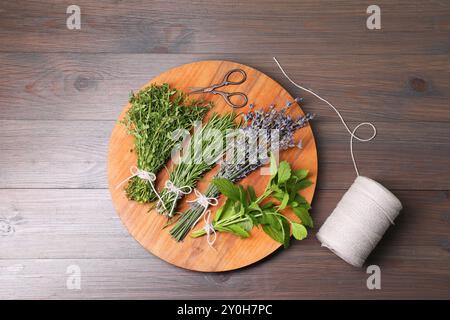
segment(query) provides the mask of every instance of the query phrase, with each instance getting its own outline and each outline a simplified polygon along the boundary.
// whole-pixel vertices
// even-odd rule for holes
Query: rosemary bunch
[[[137,155],[137,167],[142,170],[148,171],[156,174],[163,166],[170,155],[172,148],[179,142],[170,135],[177,129],[190,129],[196,121],[201,120],[211,106],[203,106],[202,101],[188,101],[183,93],[171,88],[166,84],[158,85],[152,84],[151,86],[131,95],[129,100],[131,105],[122,122],[126,127],[129,133],[135,137],[134,148]],[[157,198],[147,180],[144,180],[136,176],[130,179],[125,189],[128,198],[139,202],[148,202],[153,201]]]
[[[210,120],[200,129],[195,132],[187,148],[188,151],[181,157],[179,164],[169,173],[169,180],[174,187],[188,189],[193,188],[203,175],[214,167],[217,161],[221,159],[226,151],[223,147],[225,142],[228,131],[238,126],[234,121],[237,116],[233,113],[229,113],[223,116],[214,113]],[[159,213],[163,214],[170,218],[174,215],[174,210],[179,199],[181,198],[182,194],[175,192],[166,185],[160,194],[161,200],[157,208]]]
[[[255,162],[248,145],[252,136],[247,134],[248,138],[243,140],[238,140],[236,148],[244,150],[239,157],[222,162],[220,171],[213,179],[224,178],[236,182],[242,179],[268,161],[270,150],[285,150],[295,146],[293,136],[296,130],[307,125],[313,116],[309,113],[302,117],[295,119],[285,113],[293,102],[289,102],[286,107],[279,111],[275,110],[272,105],[269,111],[251,111],[244,115],[247,125],[240,129],[245,132],[253,132],[263,130],[263,137],[269,148],[258,151],[266,154],[260,154]],[[178,241],[182,241],[194,226],[204,211],[204,207],[195,202],[180,218],[175,225],[170,231],[171,236]],[[216,198],[221,194],[215,185],[211,182],[204,195],[209,198]],[[278,130],[279,142],[273,143],[271,138],[272,130]],[[294,101],[298,102],[299,98]]]

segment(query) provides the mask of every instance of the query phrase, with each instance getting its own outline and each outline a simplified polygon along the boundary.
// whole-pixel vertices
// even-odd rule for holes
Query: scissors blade
[[[206,90],[207,88],[191,87],[189,89],[191,94],[192,93],[202,93],[206,92]]]

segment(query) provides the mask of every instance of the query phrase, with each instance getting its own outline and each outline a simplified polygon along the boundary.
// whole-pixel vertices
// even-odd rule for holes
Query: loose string
[[[116,189],[120,188],[123,184],[131,179],[136,176],[144,180],[148,181],[153,191],[157,197],[160,203],[162,203],[165,208],[164,204],[159,194],[154,186],[153,182],[156,181],[156,176],[154,173],[140,169],[136,166],[132,166],[131,168],[130,166],[130,171],[131,175],[119,183],[116,187]]]
[[[215,242],[217,238],[217,234],[214,227],[210,221],[211,216],[211,212],[212,211],[208,210],[203,215],[203,220],[204,218],[205,226],[202,228],[205,230],[207,237],[207,242],[210,247],[213,247],[213,245]],[[215,235],[214,236],[211,240],[211,234]]]
[[[169,217],[171,217],[175,208],[176,203],[178,199],[179,199],[181,195],[186,195],[192,192],[192,188],[191,187],[186,185],[186,186],[179,187],[175,186],[173,182],[169,180],[165,181],[165,186],[167,189],[175,194],[175,197],[173,201],[171,210],[168,214]],[[160,200],[162,204],[164,207],[165,211],[167,211],[162,200]]]
[[[359,124],[351,131],[343,117],[334,105],[311,90],[300,85],[296,83],[289,77],[275,57],[272,57],[283,74],[294,86],[311,94],[318,98],[320,100],[324,102],[333,109],[338,116],[342,123],[345,128],[350,135],[350,151],[353,164],[357,176],[360,176],[353,152],[353,138],[361,142],[367,142],[372,140],[376,137],[377,133],[376,127],[372,123],[368,122],[363,122]],[[373,133],[371,137],[365,139],[360,137],[355,134],[358,129],[364,125],[368,125],[373,129]]]
[[[197,197],[196,199],[186,201],[189,203],[197,203],[204,208],[201,215],[198,218],[194,223],[191,228],[191,230],[195,226],[205,213],[210,205],[215,206],[219,205],[218,204],[218,199],[214,197],[207,197],[196,189],[194,189],[194,192]]]

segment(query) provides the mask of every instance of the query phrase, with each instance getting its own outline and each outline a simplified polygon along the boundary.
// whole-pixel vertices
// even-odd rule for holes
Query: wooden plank
[[[111,121],[24,121],[0,120],[0,188],[106,188],[106,157],[110,134],[115,122]],[[355,154],[362,174],[377,179],[391,189],[418,190],[450,190],[450,174],[447,169],[450,149],[448,136],[450,122],[376,122],[379,136],[370,143],[355,143]],[[319,115],[312,126],[318,146],[319,162],[319,174],[318,189],[347,189],[352,182],[355,176],[349,153],[349,136],[339,123],[322,122]],[[372,133],[362,130],[359,135],[366,136]],[[355,123],[348,123],[352,128]]]
[[[336,115],[321,102],[291,85],[278,70],[270,54],[207,54],[197,55],[187,54],[177,55],[155,54],[69,54],[1,53],[0,58],[0,69],[3,75],[0,81],[0,104],[2,108],[0,119],[11,120],[43,119],[48,120],[115,120],[126,103],[130,90],[137,90],[147,82],[162,72],[181,64],[199,60],[216,59],[232,60],[252,66],[266,73],[282,84],[291,94],[305,97],[305,107],[318,113],[322,119],[336,121]],[[450,92],[450,74],[447,67],[450,62],[448,54],[432,56],[412,54],[381,57],[377,55],[350,56],[316,55],[297,53],[293,55],[276,55],[289,74],[297,81],[321,94],[339,107],[346,119],[356,121],[366,120],[377,121],[450,121],[450,113],[446,110]]]
[[[449,26],[446,19],[450,9],[447,3],[432,1],[395,1],[381,0],[377,3],[382,9],[382,31],[371,31],[366,28],[367,10],[368,4],[357,1],[341,1],[332,5],[324,1],[279,1],[275,4],[271,1],[238,2],[234,1],[204,1],[188,2],[181,5],[172,1],[131,1],[110,3],[93,3],[87,0],[78,1],[82,14],[81,30],[72,31],[66,28],[66,9],[68,5],[65,1],[20,1],[2,2],[0,13],[0,50],[4,52],[98,52],[141,53],[257,53],[263,51],[274,53],[291,53],[300,50],[314,54],[387,54],[408,53],[431,54],[448,52]]]
[[[112,206],[108,190],[98,190],[76,189],[72,190],[54,189],[31,189],[13,190],[1,189],[0,194],[0,209],[2,220],[14,229],[10,232],[5,232],[6,228],[2,228],[2,241],[0,245],[1,259],[64,258],[146,258],[150,256],[129,235],[121,223]],[[397,246],[397,254],[406,255],[410,247],[417,245],[417,251],[422,247],[436,248],[429,252],[429,256],[436,256],[446,248],[445,242],[449,227],[447,210],[449,203],[449,191],[395,191],[397,195],[404,205],[404,209],[396,224],[401,229],[389,235],[387,243]],[[345,190],[319,190],[313,202],[313,216],[317,227],[321,225],[332,210]],[[422,211],[427,213],[427,219],[423,219]],[[389,250],[384,254],[392,255]],[[70,238],[74,241],[63,241]],[[428,256],[424,249],[422,253]]]
[[[400,191],[396,193],[404,204],[404,210],[369,259],[367,263],[380,265],[382,273],[382,290],[367,290],[366,285],[367,274],[364,269],[353,268],[319,245],[312,231],[309,238],[300,242],[294,242],[291,248],[279,251],[253,267],[231,272],[216,274],[190,272],[170,265],[147,253],[126,233],[113,210],[106,190],[0,190],[0,213],[16,217],[15,231],[9,235],[2,234],[0,245],[0,298],[169,298],[267,298],[383,298],[446,298],[450,293],[450,276],[448,248],[450,227],[448,221],[449,193],[444,191]],[[319,191],[312,208],[317,230],[329,214],[341,196],[342,191]],[[75,264],[81,268],[81,291],[66,289],[67,267]]]

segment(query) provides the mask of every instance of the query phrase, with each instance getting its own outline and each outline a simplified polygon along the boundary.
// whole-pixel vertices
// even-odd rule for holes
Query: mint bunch
[[[311,206],[298,192],[308,187],[313,183],[307,179],[308,170],[292,170],[289,162],[283,161],[277,166],[275,157],[271,155],[270,171],[271,177],[263,193],[258,198],[250,185],[246,190],[240,185],[236,185],[227,179],[221,178],[214,179],[213,183],[221,193],[228,197],[225,203],[216,213],[212,225],[217,232],[228,232],[244,238],[249,237],[251,229],[255,226],[262,228],[264,232],[277,242],[282,243],[286,249],[289,245],[291,230],[295,239],[301,240],[307,237],[307,227],[313,227],[313,222],[309,212]],[[283,215],[281,211],[290,208],[301,221],[296,223]],[[190,234],[195,238],[207,234],[203,228]]]

